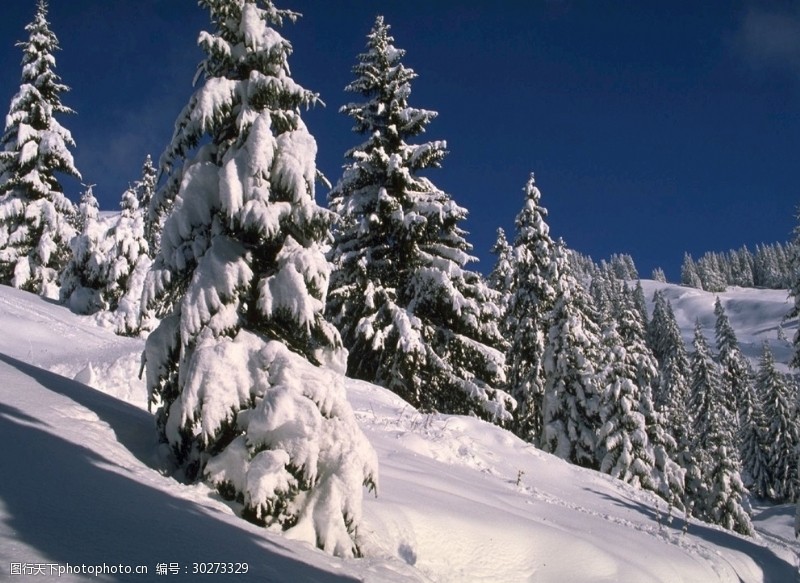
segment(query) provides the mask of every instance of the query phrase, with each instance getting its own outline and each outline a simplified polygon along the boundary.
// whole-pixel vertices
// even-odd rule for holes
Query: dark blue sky
[[[360,140],[338,108],[353,97],[343,91],[376,14],[383,14],[417,79],[412,88],[411,105],[439,111],[425,138],[447,140],[450,152],[442,169],[429,172],[430,179],[471,211],[466,226],[482,272],[492,268],[491,248],[498,225],[511,232],[528,173],[535,171],[553,235],[598,260],[616,252],[631,254],[644,278],[658,265],[676,279],[684,251],[698,255],[763,242],[786,241],[791,235],[800,198],[797,175],[800,146],[800,5],[796,2],[651,2],[419,0],[281,0],[277,5],[305,15],[281,31],[296,48],[290,62],[294,79],[320,94],[327,105],[304,116],[319,145],[318,165],[331,181],[338,179],[344,152]],[[93,183],[103,209],[116,209],[123,189],[138,177],[143,157],[150,152],[157,160],[171,135],[173,122],[192,92],[191,82],[201,54],[195,43],[199,30],[209,28],[208,16],[191,0],[50,0],[50,21],[63,49],[57,56],[57,71],[73,90],[63,98],[79,115],[60,118],[76,139],[75,159],[86,183]],[[21,52],[14,42],[25,39],[24,25],[32,19],[35,0],[4,0],[0,26],[0,108],[4,114],[19,85]],[[80,185],[67,184],[68,194],[76,200]],[[320,186],[317,199],[324,203],[326,192]]]

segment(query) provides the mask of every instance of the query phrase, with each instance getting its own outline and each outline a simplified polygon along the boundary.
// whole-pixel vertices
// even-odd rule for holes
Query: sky
[[[495,260],[489,251],[501,226],[513,239],[514,219],[523,202],[522,187],[534,171],[553,236],[598,261],[616,252],[632,255],[643,278],[659,266],[675,282],[685,251],[697,258],[704,253],[790,239],[800,201],[796,178],[800,148],[800,2],[765,1],[639,3],[544,0],[528,2],[463,0],[280,0],[277,5],[304,15],[280,31],[295,47],[290,63],[294,80],[319,94],[326,105],[303,114],[319,145],[318,166],[332,183],[340,177],[345,151],[361,142],[340,107],[359,98],[344,91],[376,15],[383,14],[399,47],[407,50],[403,62],[420,76],[413,82],[410,105],[440,112],[423,138],[447,140],[449,153],[441,167],[427,176],[471,213],[464,225],[479,261],[473,268],[487,273]],[[72,90],[62,100],[78,114],[59,118],[76,139],[75,162],[86,184],[91,184],[103,210],[115,210],[126,187],[138,178],[145,155],[159,158],[170,138],[175,120],[193,92],[192,79],[202,54],[195,44],[200,30],[211,30],[207,13],[191,0],[50,0],[49,21],[61,44],[56,71]],[[19,87],[21,50],[14,43],[27,38],[24,28],[34,14],[35,0],[4,0],[0,26],[0,111],[5,111]],[[82,185],[64,180],[67,195],[77,201]],[[325,204],[326,188],[318,186],[317,201]]]

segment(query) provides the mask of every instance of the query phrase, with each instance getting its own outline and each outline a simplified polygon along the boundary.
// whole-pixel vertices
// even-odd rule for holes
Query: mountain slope
[[[360,424],[380,456],[381,479],[378,498],[365,497],[365,560],[342,561],[247,523],[204,485],[184,486],[161,474],[151,415],[143,409],[145,389],[136,377],[141,341],[116,337],[92,319],[78,316],[26,293],[0,286],[0,436],[5,450],[0,466],[0,573],[7,574],[11,563],[148,565],[150,575],[106,575],[105,580],[155,580],[157,563],[178,563],[189,579],[194,561],[248,562],[247,580],[272,581],[703,581],[793,581],[797,573],[797,546],[787,532],[793,507],[762,508],[754,523],[764,532],[751,540],[692,520],[683,534],[683,516],[671,516],[664,502],[597,473],[577,468],[539,451],[498,428],[472,418],[420,414],[387,390],[361,382],[348,380],[348,392]],[[748,290],[732,290],[723,302],[752,302],[731,322],[745,341],[758,343],[784,313]],[[706,308],[714,309],[712,294],[646,282],[665,287],[687,322],[707,318]],[[70,375],[101,388],[104,393],[49,371]],[[93,576],[73,576],[62,580],[85,580]],[[764,318],[751,317],[752,309],[765,314]]]

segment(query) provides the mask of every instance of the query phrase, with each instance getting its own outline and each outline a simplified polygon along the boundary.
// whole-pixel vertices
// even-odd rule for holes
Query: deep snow
[[[9,576],[12,563],[147,565],[149,575],[107,576],[99,580],[156,580],[157,563],[176,563],[190,571],[195,561],[248,562],[249,573],[236,579],[267,581],[699,581],[795,581],[798,573],[798,546],[792,535],[793,506],[755,507],[754,523],[760,534],[750,539],[692,520],[685,534],[683,515],[672,516],[665,502],[598,473],[571,466],[482,421],[465,417],[420,414],[387,390],[363,382],[347,381],[348,396],[359,422],[380,458],[380,487],[377,499],[365,493],[364,559],[343,561],[245,522],[206,485],[184,486],[162,474],[143,384],[137,377],[143,341],[116,337],[98,318],[73,316],[65,308],[29,294],[0,286],[0,439],[5,448],[0,460],[0,580]],[[769,339],[778,361],[787,362],[790,344],[777,338],[778,323],[790,306],[785,291],[734,289],[719,295],[748,357],[757,358],[763,339]],[[687,339],[698,317],[713,343],[713,294],[645,280],[645,295],[650,298],[654,289],[664,289]],[[66,576],[61,581],[95,580],[94,576]],[[787,338],[792,336],[797,322],[784,324]],[[9,580],[47,580],[41,577],[11,576]]]

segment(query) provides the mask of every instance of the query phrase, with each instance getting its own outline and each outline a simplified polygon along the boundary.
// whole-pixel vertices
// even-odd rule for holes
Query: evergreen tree
[[[772,479],[769,473],[769,453],[766,438],[767,423],[763,411],[763,400],[756,390],[755,384],[750,383],[739,403],[739,431],[738,435],[740,456],[742,463],[742,478],[744,485],[754,497],[762,499],[775,497],[772,487]]]
[[[681,284],[690,287],[698,289],[703,289],[703,285],[699,275],[697,266],[692,257],[687,253],[685,252],[681,270]]]
[[[742,408],[741,402],[749,392],[749,388],[752,384],[753,373],[746,358],[742,353],[736,336],[719,298],[717,296],[714,311],[716,318],[715,331],[718,354],[718,359],[721,369],[722,393],[723,404],[731,414],[730,418],[736,428],[740,425],[737,412]]]
[[[490,251],[496,258],[495,265],[487,280],[488,286],[499,294],[498,304],[501,309],[501,317],[505,319],[505,315],[513,288],[514,265],[513,256],[513,250],[506,238],[503,228],[497,228],[497,240]]]
[[[158,224],[154,223],[150,215],[150,208],[156,192],[157,178],[157,171],[152,162],[151,156],[147,155],[143,164],[140,179],[133,184],[133,191],[137,200],[137,205],[143,221],[144,232],[144,236],[147,243],[148,255],[154,257],[159,246],[160,242],[160,233],[163,226]]]
[[[666,276],[662,268],[656,267],[652,272],[651,278],[655,281],[663,283],[666,283]]]
[[[54,72],[56,51],[60,48],[47,20],[47,4],[45,0],[38,0],[34,19],[25,29],[29,34],[28,41],[19,43],[23,51],[21,86],[11,103],[0,145],[0,282],[53,298],[58,297],[57,277],[69,259],[71,238],[77,233],[71,223],[75,220],[75,208],[65,195],[56,173],[80,177],[68,147],[75,145],[70,133],[55,119],[54,115],[74,112],[61,103],[60,95],[69,89]]]
[[[395,47],[383,18],[378,17],[368,36],[367,51],[359,56],[354,71],[356,78],[345,90],[362,95],[366,101],[344,105],[341,111],[355,120],[354,131],[366,136],[366,141],[345,154],[349,161],[343,175],[329,195],[330,206],[340,218],[329,260],[334,264],[327,312],[340,330],[349,354],[348,375],[383,385],[423,410],[476,415],[502,424],[511,420],[512,401],[500,388],[504,382],[503,342],[497,323],[500,313],[496,292],[489,288],[480,275],[465,268],[474,259],[460,225],[468,213],[419,172],[439,166],[446,153],[444,141],[413,145],[407,142],[423,132],[437,113],[408,106],[410,83],[417,75],[401,63],[404,51]]]
[[[765,342],[756,381],[757,393],[763,397],[763,409],[766,425],[767,460],[773,500],[783,502],[792,502],[798,499],[797,449],[800,444],[800,431],[798,427],[796,404],[796,392],[789,380],[776,369],[774,359],[768,344]]]
[[[556,300],[545,321],[548,331],[545,341],[543,364],[546,379],[543,398],[543,426],[541,442],[542,449],[570,462],[592,468],[596,468],[597,433],[600,426],[598,373],[597,366],[600,361],[600,333],[590,296],[569,271],[565,259],[565,253],[561,245],[555,248],[556,271],[559,275],[555,285]]]
[[[163,319],[147,339],[145,350],[147,384],[152,404],[160,404],[156,417],[160,438],[169,445],[181,472],[188,481],[205,478],[225,497],[242,503],[244,516],[259,524],[275,525],[336,555],[359,554],[357,531],[360,520],[362,485],[376,486],[376,456],[359,429],[344,393],[344,355],[338,333],[323,317],[330,270],[320,247],[328,237],[330,214],[314,202],[316,144],[300,117],[300,110],[318,99],[289,76],[290,43],[273,28],[298,15],[275,7],[269,0],[199,0],[209,10],[214,30],[200,34],[199,45],[206,55],[198,71],[203,80],[176,123],[174,137],[162,160],[171,171],[167,189],[181,176],[165,225],[159,252],[147,282],[143,300]]]
[[[109,270],[105,294],[109,309],[115,312],[115,326],[117,333],[124,335],[135,335],[141,330],[141,300],[146,276],[152,265],[146,233],[146,225],[144,211],[140,206],[141,192],[137,192],[138,185],[123,192],[121,203],[121,212],[112,225],[108,234],[109,242],[107,246],[110,254],[106,261]]]
[[[60,301],[68,306],[74,312],[80,314],[92,314],[108,307],[104,292],[107,285],[107,253],[105,247],[107,240],[107,226],[99,217],[98,202],[93,193],[93,188],[90,184],[80,199],[77,222],[80,232],[70,242],[71,256],[60,276]]]
[[[613,323],[607,326],[604,335],[606,369],[602,376],[603,389],[600,394],[600,416],[601,426],[598,433],[598,458],[600,470],[635,486],[651,490],[658,490],[653,476],[655,469],[655,455],[648,437],[647,422],[642,410],[642,400],[650,401],[650,385],[657,374],[655,360],[636,334],[637,325],[635,313],[625,309],[617,325]]]
[[[502,327],[504,333],[509,340],[507,358],[509,390],[517,402],[514,430],[516,434],[526,441],[537,443],[541,436],[542,426],[542,403],[545,379],[543,361],[547,330],[546,315],[553,306],[556,298],[556,280],[558,276],[554,257],[555,245],[549,234],[549,228],[546,222],[547,210],[540,205],[541,193],[532,174],[524,189],[525,196],[523,207],[515,221],[516,233],[512,254],[514,268],[511,286],[512,290]]]
[[[694,516],[744,534],[752,534],[752,527],[749,517],[742,506],[744,491],[737,452],[734,448],[734,438],[731,432],[732,422],[730,414],[722,402],[722,383],[717,365],[712,358],[710,349],[698,322],[695,327],[691,365],[691,385],[689,407],[693,417],[691,426],[693,431],[691,460],[687,474],[687,492],[691,500]]]

